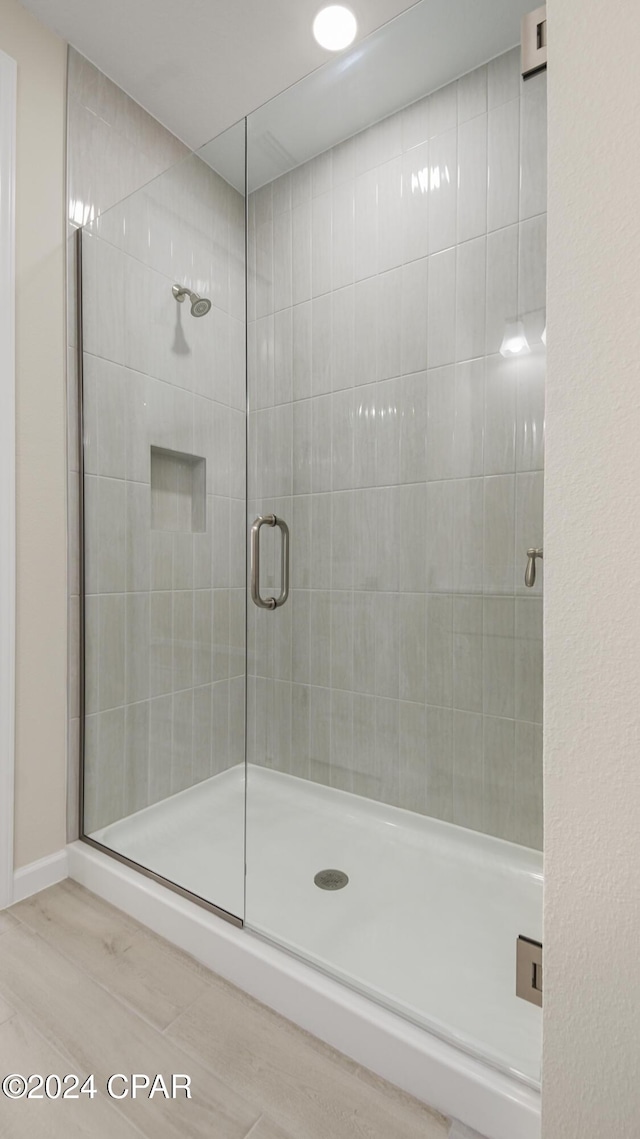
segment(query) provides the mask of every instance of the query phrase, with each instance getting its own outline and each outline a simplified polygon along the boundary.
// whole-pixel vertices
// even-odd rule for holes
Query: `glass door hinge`
[[[521,998],[540,1007],[542,1006],[543,984],[542,946],[543,944],[520,935],[517,940],[516,967],[516,995]]]
[[[547,67],[547,25],[546,6],[542,6],[522,17],[521,58],[521,64],[522,78],[526,79]]]

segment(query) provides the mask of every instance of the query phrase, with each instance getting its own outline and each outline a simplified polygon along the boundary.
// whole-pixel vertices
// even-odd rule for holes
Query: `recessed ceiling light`
[[[313,25],[313,33],[316,40],[324,49],[331,51],[339,51],[349,46],[355,38],[357,30],[357,21],[350,9],[340,5],[331,5],[320,10],[316,16]]]

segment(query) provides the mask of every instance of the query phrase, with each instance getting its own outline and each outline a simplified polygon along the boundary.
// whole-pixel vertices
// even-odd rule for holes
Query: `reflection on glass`
[[[192,155],[87,225],[82,236],[83,278],[86,694],[85,705],[84,831],[94,840],[239,918],[243,917],[244,895],[245,263],[244,122],[200,155]],[[222,152],[232,166],[233,183],[215,169],[216,154]]]
[[[523,584],[528,548],[542,546],[542,463],[545,273],[545,75],[522,84],[517,44],[523,7],[456,3],[417,5],[365,42],[259,110],[248,119],[249,524],[259,515],[281,515],[290,526],[292,587],[288,605],[271,612],[249,606],[246,922],[253,928],[478,1056],[535,1084],[540,1074],[540,1010],[515,997],[515,944],[518,934],[540,938],[542,817],[541,776],[542,661],[541,573],[532,590]],[[278,547],[264,531],[261,559],[263,595],[279,582]],[[314,879],[323,870],[343,871],[349,882],[338,890],[319,889]],[[515,320],[522,343],[504,359],[505,322]]]

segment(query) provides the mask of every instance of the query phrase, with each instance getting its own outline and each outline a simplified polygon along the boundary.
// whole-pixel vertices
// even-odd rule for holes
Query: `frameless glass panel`
[[[82,236],[82,283],[84,403],[85,679],[84,832],[91,839],[241,919],[244,907],[245,501],[245,126],[243,122],[200,153],[192,155],[85,227]]]
[[[529,0],[432,0],[422,3],[248,118],[249,525],[261,517],[256,600],[278,598],[282,586],[281,533],[272,516],[290,527],[291,592],[282,606],[249,605],[246,923],[256,930],[478,1056],[535,1084],[539,1079],[541,1010],[515,996],[516,936],[541,940],[542,826],[542,561],[532,588],[524,585],[528,550],[542,548],[545,284],[546,76],[520,80],[519,22]]]

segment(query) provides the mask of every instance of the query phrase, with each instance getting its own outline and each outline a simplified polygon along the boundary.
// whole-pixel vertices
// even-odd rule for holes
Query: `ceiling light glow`
[[[340,51],[347,47],[354,41],[357,30],[357,22],[353,13],[346,7],[339,5],[331,5],[320,10],[316,16],[313,25],[313,33],[316,40],[324,49],[331,51]]]

